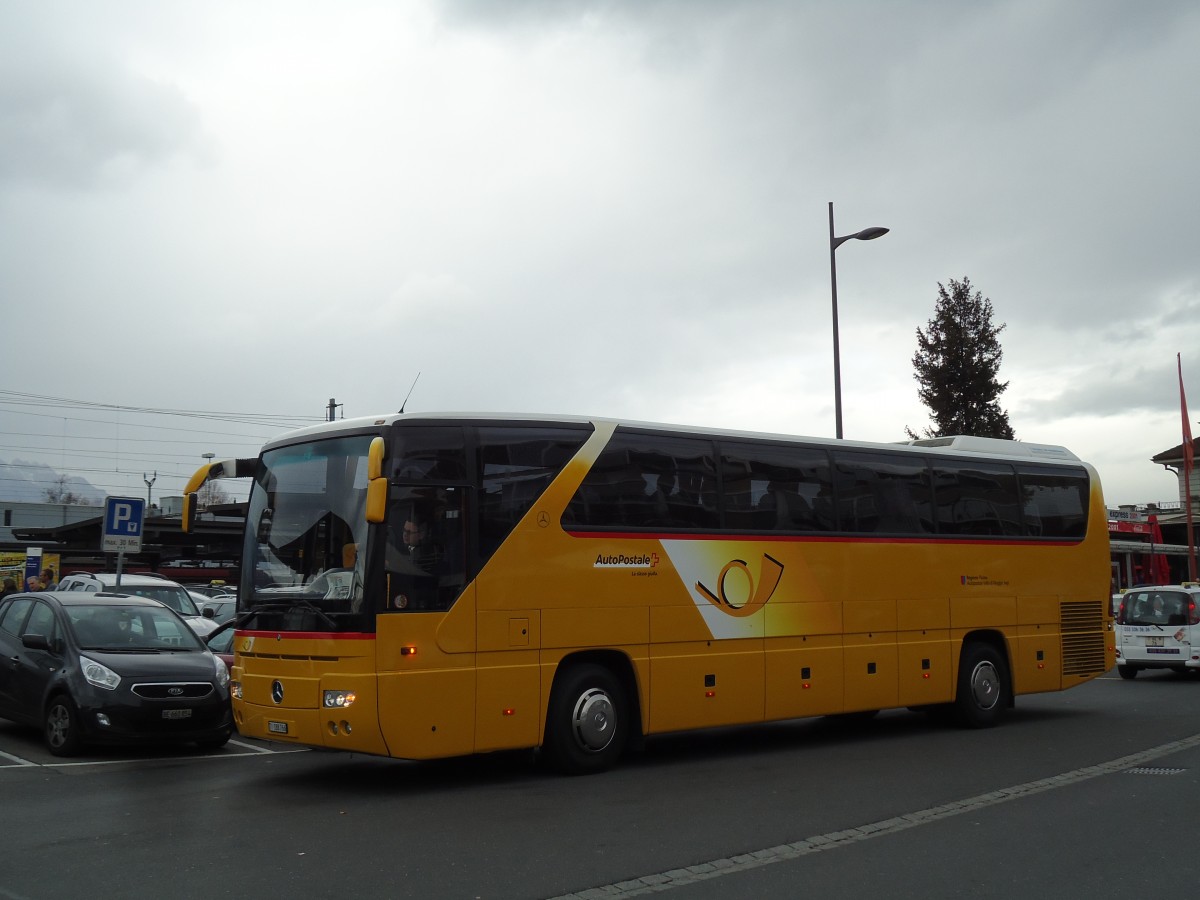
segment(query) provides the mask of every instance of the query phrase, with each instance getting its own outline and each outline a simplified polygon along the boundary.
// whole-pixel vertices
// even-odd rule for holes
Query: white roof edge
[[[1017,441],[1013,440],[962,435],[917,439],[903,442],[913,446],[929,448],[941,448],[962,452],[984,453],[988,455],[999,455],[1075,461],[1079,461],[1079,457],[1063,446]]]
[[[622,419],[604,416],[482,412],[438,412],[391,413],[325,422],[284,433],[264,444],[264,449],[290,443],[314,435],[339,433],[392,425],[403,420],[480,420],[577,424],[614,423],[621,426],[678,432],[718,437],[796,441],[868,450],[912,448],[913,452],[926,451],[975,454],[1064,462],[1082,462],[1074,453],[1062,446],[964,435],[890,442],[838,440],[834,438],[764,432],[757,432]]]

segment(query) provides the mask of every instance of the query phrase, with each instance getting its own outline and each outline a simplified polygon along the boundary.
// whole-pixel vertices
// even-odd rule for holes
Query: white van
[[[145,597],[156,600],[171,608],[183,618],[196,634],[202,638],[215,631],[218,625],[213,619],[204,617],[187,591],[179,584],[152,573],[133,573],[121,575],[121,588],[116,588],[117,576],[111,573],[87,573],[79,572],[62,577],[59,583],[59,591],[110,592],[118,591],[123,594]]]
[[[1200,669],[1200,583],[1186,582],[1182,584],[1132,588],[1122,595],[1115,621],[1118,670],[1121,677],[1132,680],[1140,669],[1167,668],[1181,672]]]

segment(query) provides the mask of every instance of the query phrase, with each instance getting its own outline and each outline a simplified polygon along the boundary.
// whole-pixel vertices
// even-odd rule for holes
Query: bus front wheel
[[[550,700],[542,749],[548,764],[566,774],[586,774],[603,771],[613,766],[623,752],[629,732],[628,709],[620,682],[607,668],[593,664],[584,664],[573,667],[560,675],[553,688]]]
[[[1002,655],[991,645],[983,643],[972,643],[964,648],[960,661],[955,707],[958,720],[966,726],[976,728],[990,727],[998,722],[1011,700],[1011,690],[1006,663]]]

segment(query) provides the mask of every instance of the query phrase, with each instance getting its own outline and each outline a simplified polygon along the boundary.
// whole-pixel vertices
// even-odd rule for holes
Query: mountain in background
[[[47,499],[47,491],[74,495],[78,502],[103,507],[106,493],[90,484],[87,480],[77,476],[65,475],[42,463],[15,459],[11,462],[0,460],[0,501],[37,503],[52,502]]]

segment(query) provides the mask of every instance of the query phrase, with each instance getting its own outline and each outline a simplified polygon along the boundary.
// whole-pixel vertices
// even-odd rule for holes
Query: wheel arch
[[[1003,632],[993,629],[978,629],[965,633],[957,648],[957,655],[954,672],[958,672],[964,650],[972,644],[982,644],[988,646],[997,652],[1004,663],[1005,668],[1004,675],[1007,682],[1008,694],[1008,707],[1013,708],[1015,700],[1015,694],[1013,688],[1013,675],[1012,656],[1009,649],[1008,640]],[[956,700],[957,696],[958,680],[956,674]]]
[[[596,649],[572,652],[561,658],[555,666],[554,674],[544,692],[539,733],[545,734],[550,701],[556,687],[565,673],[577,666],[588,664],[598,665],[610,671],[617,679],[624,693],[624,698],[629,705],[630,742],[634,744],[643,740],[644,736],[641,695],[637,673],[633,661],[626,653],[611,649]]]

